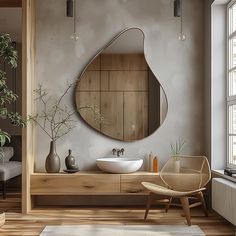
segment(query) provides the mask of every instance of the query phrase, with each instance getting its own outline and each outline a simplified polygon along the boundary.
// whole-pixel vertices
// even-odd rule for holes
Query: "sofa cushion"
[[[14,154],[14,150],[13,147],[2,147],[2,153],[0,155],[2,162],[9,162],[10,158],[12,158]]]
[[[21,162],[14,161],[10,161],[3,164],[0,164],[0,181],[5,181],[10,179],[19,175],[21,175],[22,171],[22,166]]]

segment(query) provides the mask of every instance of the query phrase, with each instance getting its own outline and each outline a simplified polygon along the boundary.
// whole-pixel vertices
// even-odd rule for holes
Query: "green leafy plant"
[[[17,94],[15,94],[12,90],[8,88],[6,81],[7,80],[6,76],[6,72],[1,69],[0,70],[0,118],[3,119],[8,119],[11,121],[12,125],[17,126],[25,127],[26,123],[19,113],[11,111],[8,110],[7,105],[12,103],[16,101],[18,98]],[[12,42],[9,34],[3,34],[5,35],[0,35],[0,63],[1,67],[0,68],[4,68],[3,65],[5,63],[9,64],[12,69],[15,69],[17,66],[17,61],[18,59],[17,52],[12,45]],[[2,157],[2,148],[7,141],[10,142],[10,134],[0,129],[0,154]]]
[[[178,140],[173,144],[169,145],[171,146],[171,152],[172,156],[176,156],[180,155],[182,152],[184,146],[186,142],[181,140],[180,138],[179,140]],[[178,160],[177,156],[176,158],[176,160]]]
[[[69,91],[73,86],[73,84],[68,84],[68,86],[60,97],[50,95],[49,90],[40,85],[38,87],[36,90],[34,90],[36,98],[34,99],[37,101],[40,108],[40,111],[33,116],[30,116],[29,119],[36,123],[52,141],[56,141],[61,138],[68,133],[74,128],[77,121],[74,116],[77,111],[68,107],[67,105],[63,104],[63,100]],[[78,109],[79,110],[83,109],[92,110],[94,114],[95,120],[102,122],[103,118],[100,114],[98,109],[89,106],[85,106]]]

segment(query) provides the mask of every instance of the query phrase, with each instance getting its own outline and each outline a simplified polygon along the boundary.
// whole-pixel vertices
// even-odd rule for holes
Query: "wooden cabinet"
[[[113,174],[108,177],[107,174],[98,173],[100,174],[84,172],[79,174],[33,174],[31,177],[31,194],[34,195],[77,195],[98,194],[96,195],[103,194],[110,194],[120,192],[120,176],[116,174]]]
[[[144,181],[155,183],[161,183],[158,173],[142,172],[137,172],[129,174],[110,174],[102,172],[79,172],[75,174],[68,174],[60,173],[56,174],[40,173],[35,173],[31,175],[31,181],[30,185],[31,195],[127,195],[131,194],[144,195],[148,194],[148,192],[140,183]]]
[[[120,177],[121,186],[120,189],[120,193],[123,194],[131,193],[136,194],[147,194],[148,192],[148,190],[147,189],[143,187],[142,182],[150,182],[156,184],[163,184],[159,176],[159,174],[147,172],[136,172],[138,173],[126,174],[122,174]]]

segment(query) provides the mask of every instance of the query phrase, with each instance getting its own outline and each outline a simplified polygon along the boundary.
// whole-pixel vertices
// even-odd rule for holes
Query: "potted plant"
[[[23,118],[17,112],[11,111],[8,109],[8,105],[12,103],[17,102],[16,101],[18,97],[12,90],[8,88],[6,80],[7,80],[6,76],[6,72],[4,70],[0,69],[0,118],[3,119],[9,119],[14,126],[20,126],[24,127],[26,124]],[[15,69],[17,66],[17,61],[18,59],[17,52],[13,46],[12,45],[12,41],[9,34],[2,34],[4,35],[0,35],[0,68],[4,68],[3,64],[6,63],[10,65],[11,69]],[[10,142],[11,136],[10,138],[10,134],[0,129],[0,158],[4,158],[3,151],[3,146],[4,146],[6,142]],[[5,222],[5,213],[1,211],[0,212],[0,228]]]
[[[174,171],[178,173],[179,171],[180,173],[180,161],[179,156],[182,152],[183,148],[185,144],[185,141],[181,141],[179,138],[179,140],[175,142],[176,143],[170,145],[171,147],[171,152],[172,156],[174,159],[175,160],[174,165]]]
[[[50,150],[45,162],[45,166],[46,172],[51,173],[58,173],[60,170],[60,159],[56,151],[56,141],[60,139],[71,131],[75,127],[75,123],[74,114],[77,112],[73,109],[70,109],[67,105],[63,104],[63,100],[69,91],[73,86],[73,84],[68,84],[67,87],[61,96],[57,97],[49,94],[49,91],[41,85],[34,91],[36,96],[35,100],[39,102],[40,111],[33,116],[30,116],[29,119],[36,123],[44,132],[48,136],[50,140]],[[91,109],[94,111],[94,115],[96,120],[103,120],[98,110],[88,106],[79,108],[80,109]]]

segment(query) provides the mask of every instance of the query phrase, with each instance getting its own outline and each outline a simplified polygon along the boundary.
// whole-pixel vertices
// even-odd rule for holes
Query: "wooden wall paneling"
[[[85,71],[85,72],[81,78],[80,79],[78,84],[77,91],[100,91],[100,71]]]
[[[109,76],[109,86],[110,90],[115,91],[147,91],[148,89],[148,72],[146,71],[110,71]]]
[[[149,134],[152,134],[160,125],[160,92],[161,88],[160,85],[155,76],[152,72],[153,71],[149,70],[149,84],[148,82],[149,88],[148,98],[149,104],[148,103],[149,107],[148,112],[149,113],[148,117],[149,123]]]
[[[97,71],[98,70],[99,72],[100,69],[101,57],[99,54],[89,65],[86,70],[87,71]]]
[[[127,140],[132,140],[141,139],[147,136],[148,134],[148,92],[124,92],[124,139]]]
[[[109,71],[101,71],[101,91],[108,91],[109,89]]]
[[[76,93],[76,101],[77,111],[80,107],[79,113],[88,124],[97,130],[100,131],[100,120],[98,120],[99,116],[95,116],[97,115],[94,113],[99,112],[100,114],[100,92],[83,92],[81,91]]]
[[[123,92],[101,92],[101,113],[104,118],[104,122],[101,125],[101,131],[108,136],[123,140]]]
[[[22,7],[22,1],[20,0],[0,0],[0,7]]]
[[[148,68],[148,66],[144,56],[144,54],[101,54],[101,70],[110,70],[108,71],[117,70],[122,70],[120,71],[129,70],[147,70]]]
[[[22,113],[23,117],[27,119],[28,116],[35,114],[36,107],[34,102],[33,91],[35,88],[35,36],[36,14],[36,0],[22,0]],[[23,129],[22,134],[22,213],[29,213],[31,209],[30,182],[30,176],[34,170],[34,161],[36,153],[36,134],[35,125],[32,123],[28,123],[26,128]]]

